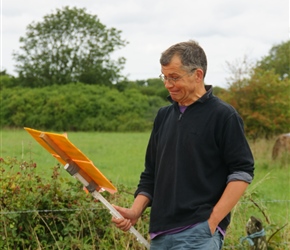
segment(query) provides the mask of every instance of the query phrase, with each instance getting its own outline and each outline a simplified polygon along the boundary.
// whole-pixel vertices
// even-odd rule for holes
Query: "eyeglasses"
[[[159,77],[163,82],[167,81],[171,84],[174,84],[185,76],[191,73],[195,70],[197,69],[195,68],[194,70],[193,68],[191,72],[188,72],[183,75],[176,77],[167,77],[163,74],[160,74]]]

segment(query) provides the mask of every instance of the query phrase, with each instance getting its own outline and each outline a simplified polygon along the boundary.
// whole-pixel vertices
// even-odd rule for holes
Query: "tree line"
[[[154,115],[157,111],[158,107],[164,105],[164,100],[157,96],[148,96],[135,89],[130,88],[121,92],[114,88],[98,85],[91,85],[80,83],[73,83],[64,85],[56,85],[39,88],[24,88],[16,87],[12,89],[3,89],[1,100],[2,105],[1,114],[2,127],[29,127],[49,130],[62,131],[145,131],[150,129]]]
[[[87,13],[86,9],[64,7],[44,17],[42,22],[28,24],[26,35],[20,38],[21,48],[12,55],[16,63],[17,77],[8,74],[5,70],[0,72],[1,106],[0,116],[1,122],[1,128],[8,127],[30,127],[41,129],[63,131],[75,130],[90,131],[145,131],[150,129],[157,111],[160,107],[168,104],[166,98],[168,93],[160,79],[151,79],[130,81],[120,73],[125,65],[126,59],[122,57],[115,60],[111,59],[111,54],[129,43],[121,38],[121,31],[114,28],[108,28],[100,22],[97,16]],[[230,73],[227,88],[214,87],[214,94],[229,103],[236,108],[243,118],[247,135],[255,139],[261,137],[269,137],[281,133],[289,132],[290,116],[289,98],[290,94],[289,70],[289,51],[290,41],[284,41],[279,44],[274,45],[267,55],[257,62],[252,63],[245,58],[241,61],[227,63]]]

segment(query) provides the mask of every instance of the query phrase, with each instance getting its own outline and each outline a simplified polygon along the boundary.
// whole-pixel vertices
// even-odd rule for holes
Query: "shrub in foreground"
[[[94,200],[92,196],[84,192],[81,183],[77,182],[72,177],[64,178],[60,177],[59,172],[60,165],[54,167],[50,178],[40,176],[35,171],[36,163],[32,162],[20,162],[15,159],[5,159],[0,158],[0,169],[1,173],[0,180],[1,195],[0,198],[1,218],[0,225],[0,249],[129,249],[145,249],[136,240],[133,235],[119,231],[111,223],[111,216],[101,203]],[[112,203],[121,204],[130,202],[121,196],[128,196],[122,186],[117,195],[109,195],[105,192],[102,194]],[[147,233],[146,223],[141,222],[135,227],[143,234]],[[144,214],[144,220],[148,220],[147,214]]]

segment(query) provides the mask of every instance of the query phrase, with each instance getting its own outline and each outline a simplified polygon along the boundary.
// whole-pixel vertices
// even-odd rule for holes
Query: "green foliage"
[[[60,131],[70,131],[74,130],[83,131],[142,131],[150,129],[157,110],[162,102],[161,98],[154,96],[146,96],[141,94],[138,90],[130,89],[120,92],[115,89],[111,89],[105,86],[89,85],[79,83],[60,86],[52,86],[41,88],[22,88],[4,89],[1,96],[2,106],[0,115],[3,127],[31,127],[41,129],[46,129]]]
[[[152,79],[142,80],[138,80],[134,82],[124,81],[118,83],[114,86],[120,91],[124,91],[126,89],[134,89],[139,91],[143,94],[149,96],[155,96],[160,97],[164,100],[167,101],[167,96],[169,95],[168,90],[164,87],[164,83],[158,78],[154,78]]]
[[[244,121],[245,125],[246,134],[250,137],[254,139],[265,137],[268,138],[274,135],[289,132],[290,117],[289,100],[290,93],[289,66],[289,42],[288,42],[272,48],[269,56],[264,57],[261,62],[259,62],[255,68],[251,68],[250,72],[241,76],[237,73],[243,71],[238,68],[233,73],[235,77],[231,78],[236,80],[234,80],[226,91],[218,91],[218,96],[235,107],[241,115]],[[248,68],[246,65],[244,68]]]
[[[0,90],[5,89],[3,88],[11,87],[12,80],[11,77],[10,77],[7,75],[0,75]]]
[[[225,245],[225,249],[238,249],[242,250],[247,249],[246,247],[247,243],[243,243],[238,246],[234,243],[235,241],[233,231],[239,232],[241,236],[247,236],[246,227],[247,220],[251,216],[255,216],[261,220],[265,231],[268,248],[269,250],[280,249],[289,249],[290,243],[289,232],[290,226],[288,223],[287,203],[289,203],[289,193],[283,193],[283,190],[287,189],[289,176],[285,175],[282,170],[278,171],[276,165],[269,166],[269,157],[258,160],[267,161],[266,167],[262,170],[263,166],[257,163],[257,166],[255,180],[248,188],[246,192],[234,209],[232,213],[232,222],[227,233],[229,237],[226,237]],[[264,147],[269,145],[269,141],[260,141],[256,146],[261,148],[261,143],[264,143]],[[274,197],[274,200],[270,200],[270,197]]]
[[[122,79],[120,72],[123,68],[125,62],[125,58],[119,58],[117,61],[111,60],[110,55],[117,49],[124,47],[127,42],[120,37],[121,31],[114,28],[109,29],[101,23],[97,16],[86,13],[86,9],[64,7],[49,15],[44,16],[43,21],[36,23],[34,22],[28,25],[26,35],[20,38],[21,48],[21,52],[14,53],[14,58],[17,62],[16,68],[19,75],[19,82],[22,86],[35,87],[49,86],[55,84],[62,85],[79,81],[90,84],[97,84],[110,85]]]
[[[247,135],[255,139],[263,137],[267,138],[277,134],[288,132],[290,121],[289,99],[290,91],[290,83],[289,79],[280,80],[278,75],[277,75],[272,71],[263,71],[259,69],[256,69],[250,79],[242,85],[238,83],[232,84],[227,95],[222,97],[236,108],[243,118],[245,125],[245,130]]]
[[[1,92],[4,88],[11,88],[15,87],[17,83],[17,79],[14,77],[8,74],[6,74],[6,71],[2,71],[4,72],[0,72],[0,88]]]
[[[154,78],[156,79],[148,79],[147,81],[147,85],[140,87],[140,89],[141,93],[145,94],[149,96],[151,96],[155,95],[160,97],[164,100],[167,100],[167,96],[169,95],[168,90],[164,87],[164,83],[158,78]]]
[[[102,204],[93,199],[91,195],[84,192],[80,183],[72,182],[64,178],[60,177],[59,166],[55,166],[50,179],[48,177],[44,178],[35,173],[36,163],[32,162],[20,162],[15,159],[6,159],[0,158],[0,167],[1,175],[0,179],[1,189],[0,206],[1,210],[0,235],[1,239],[0,244],[0,249],[109,249],[115,245],[117,249],[126,249],[126,246],[130,246],[130,249],[144,249],[133,236],[116,230],[110,222],[111,216],[109,212],[105,210]],[[115,204],[128,205],[128,193],[124,198],[125,189],[121,186],[118,194],[109,196],[107,192],[102,195],[110,202],[114,201]],[[148,229],[148,214],[144,213],[143,220],[138,223],[137,228],[139,231],[146,234]]]
[[[213,89],[213,94],[220,97],[221,96],[223,96],[226,92],[227,94],[227,90],[223,88],[218,86],[214,86]]]
[[[288,78],[289,80],[290,74],[290,44],[290,39],[289,41],[283,42],[280,44],[273,46],[270,51],[268,55],[262,58],[263,59],[258,62],[258,68],[262,69],[264,71],[269,71],[274,70],[274,72],[280,76],[280,79],[283,79]]]

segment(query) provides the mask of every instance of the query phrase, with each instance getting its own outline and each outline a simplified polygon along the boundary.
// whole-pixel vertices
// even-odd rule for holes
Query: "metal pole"
[[[81,182],[90,192],[93,197],[100,201],[104,204],[106,208],[108,208],[111,214],[116,218],[123,218],[123,217],[105,198],[95,189],[99,186],[96,183],[92,182],[89,183],[79,172],[75,164],[65,164],[64,169]],[[128,230],[136,236],[137,240],[138,241],[143,244],[148,249],[150,249],[150,245],[146,239],[132,226],[130,226],[132,227]],[[82,174],[84,174],[83,171]]]

